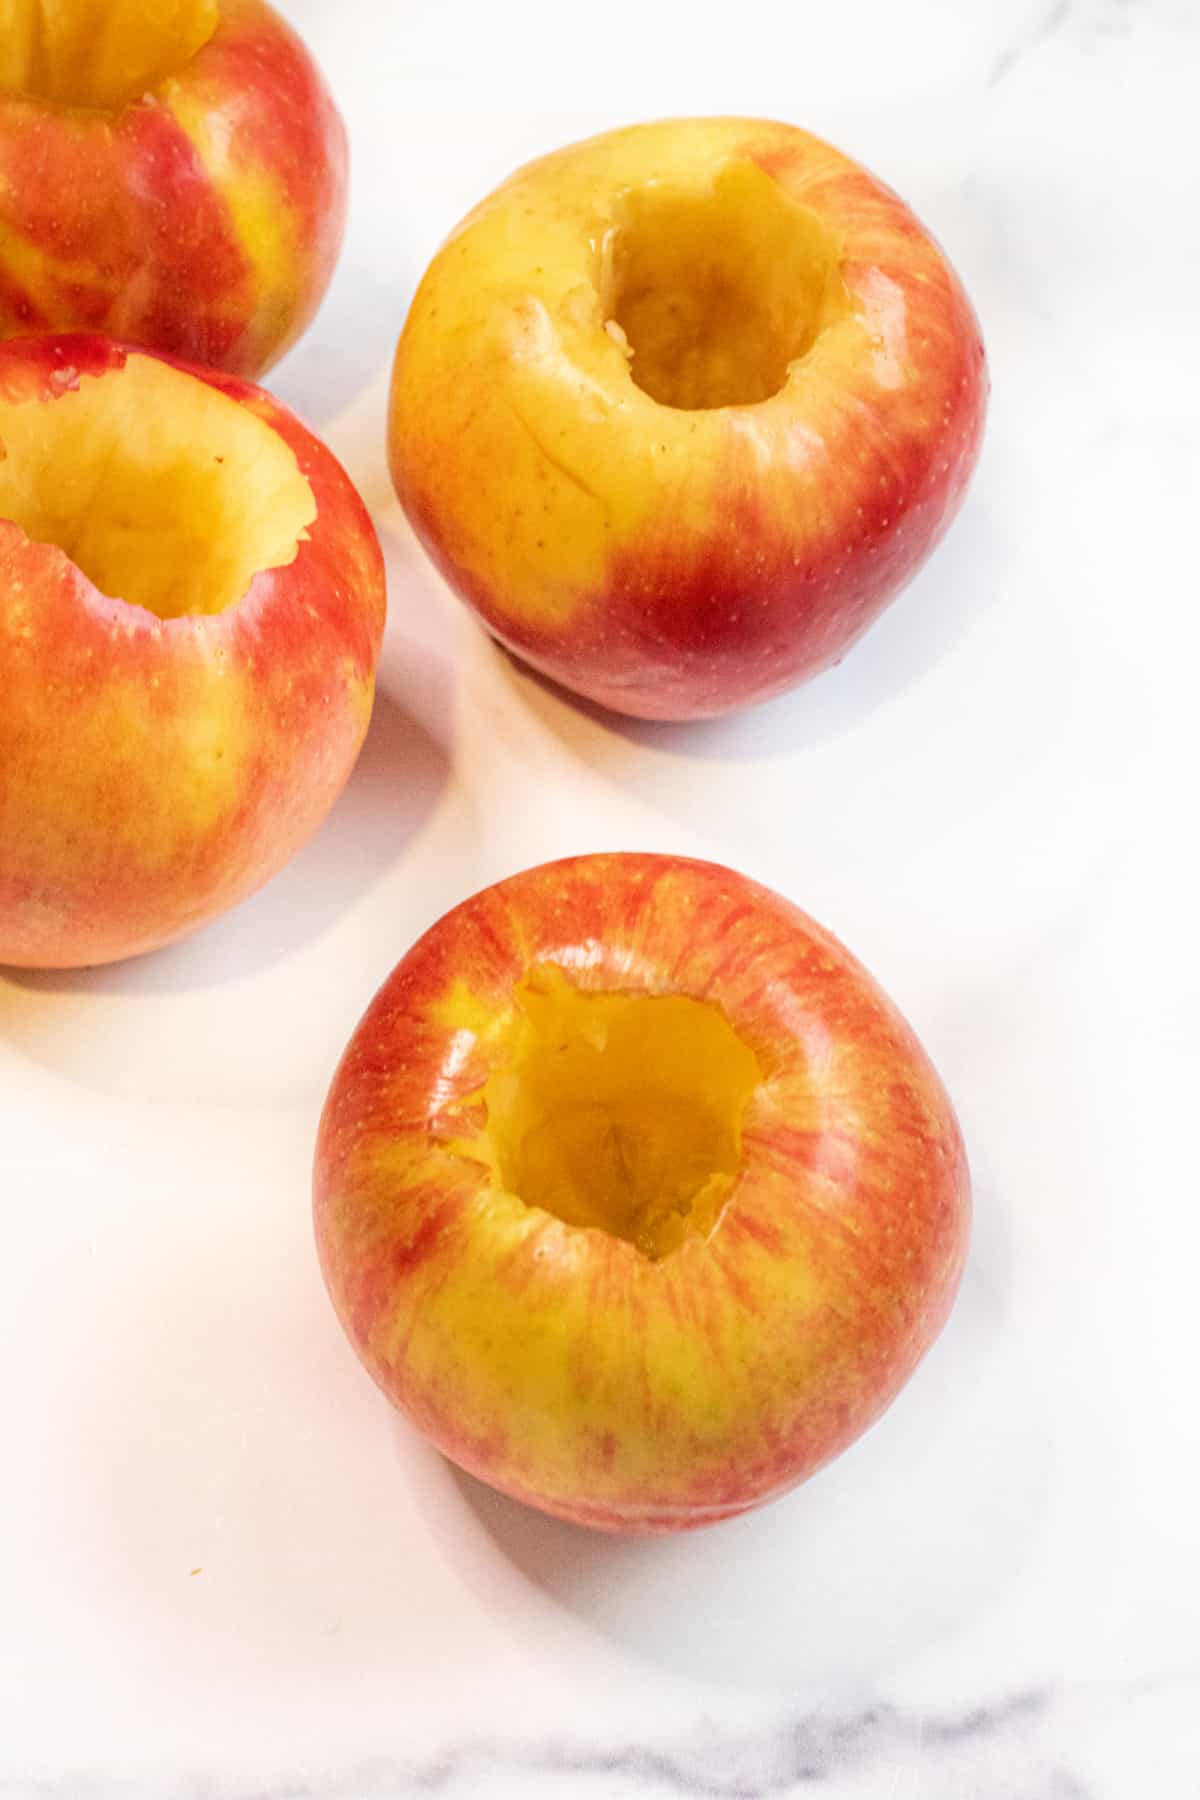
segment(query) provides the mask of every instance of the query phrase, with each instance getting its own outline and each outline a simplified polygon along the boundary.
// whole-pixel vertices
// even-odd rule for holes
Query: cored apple
[[[0,332],[97,331],[246,376],[258,376],[278,359],[308,325],[329,283],[340,246],[346,211],[347,151],[344,127],[323,81],[301,40],[262,0],[7,0],[0,32]]]
[[[594,855],[540,867],[484,891],[442,919],[403,959],[360,1023],[334,1081],[321,1122],[315,1168],[315,1227],[328,1290],[353,1346],[386,1395],[458,1465],[513,1496],[579,1524],[635,1532],[671,1532],[723,1520],[784,1492],[852,1442],[894,1398],[944,1323],[963,1268],[969,1225],[968,1168],[951,1104],[913,1033],[869,975],[834,938],[784,899],[726,868],[670,856]]]
[[[389,444],[395,486],[415,530],[448,580],[506,646],[567,687],[619,712],[666,720],[711,716],[775,695],[837,662],[921,565],[957,511],[980,447],[987,383],[978,325],[959,281],[937,246],[895,194],[830,146],[789,125],[724,118],[673,121],[617,131],[556,153],[521,170],[463,221],[424,276],[399,343],[394,374]]]
[[[353,766],[368,724],[386,600],[381,552],[364,505],[336,460],[284,407],[250,384],[93,338],[15,338],[0,348],[0,963],[57,968],[111,961],[164,944],[210,919],[261,885],[320,823]]]

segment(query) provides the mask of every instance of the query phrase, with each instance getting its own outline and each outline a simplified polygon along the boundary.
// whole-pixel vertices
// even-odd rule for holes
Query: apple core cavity
[[[70,107],[116,111],[154,89],[184,66],[214,35],[221,15],[216,0],[168,0],[150,7],[142,0],[58,0],[4,0],[0,7],[0,93],[25,95]]]
[[[77,375],[64,368],[61,390],[54,399],[0,397],[0,517],[18,525],[32,541],[57,545],[104,595],[144,608],[162,619],[223,612],[241,600],[258,571],[290,565],[317,511],[312,489],[285,440],[254,413],[197,377],[151,357],[132,354],[101,375]]]
[[[553,963],[532,968],[515,991],[509,1054],[487,1082],[484,1157],[501,1185],[528,1205],[540,1207],[571,1226],[597,1228],[628,1241],[652,1261],[677,1250],[689,1236],[710,1236],[742,1165],[742,1116],[762,1077],[757,1059],[717,1005],[685,996],[582,991]]]
[[[605,318],[617,326],[629,351],[632,381],[660,404],[686,410],[752,405],[771,398],[786,386],[792,366],[805,356],[825,326],[850,312],[850,301],[840,274],[840,253],[836,237],[814,212],[797,201],[749,159],[727,160],[703,188],[656,181],[629,189],[619,201],[619,224],[605,238],[601,299]]]

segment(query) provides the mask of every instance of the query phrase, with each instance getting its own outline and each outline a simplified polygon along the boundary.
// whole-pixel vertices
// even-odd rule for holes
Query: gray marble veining
[[[1200,1792],[1200,1680],[1196,1675],[1093,1690],[1039,1690],[1019,1693],[953,1713],[929,1713],[883,1705],[783,1719],[763,1733],[726,1734],[710,1727],[679,1739],[594,1745],[566,1738],[462,1739],[423,1759],[368,1757],[317,1780],[282,1775],[265,1783],[210,1775],[68,1776],[0,1780],[0,1800],[417,1800],[426,1795],[459,1800],[554,1800],[567,1793],[607,1800],[798,1800],[806,1794],[826,1794],[876,1800],[1113,1800],[1140,1791],[1150,1800],[1190,1800]]]

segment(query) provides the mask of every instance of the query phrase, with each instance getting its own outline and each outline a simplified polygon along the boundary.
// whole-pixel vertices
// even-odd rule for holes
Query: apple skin
[[[978,455],[988,383],[978,325],[962,286],[938,248],[897,196],[833,148],[791,126],[737,118],[670,121],[613,132],[553,154],[520,171],[465,219],[432,264],[418,291],[397,350],[389,430],[395,487],[417,535],[446,579],[504,645],[563,686],[620,713],[669,721],[715,716],[779,694],[836,663],[924,562],[957,511]],[[623,350],[606,331],[597,268],[625,192],[668,177],[699,189],[732,162],[750,163],[821,220],[839,245],[849,313],[817,338],[784,392],[756,404],[688,411],[656,403],[634,383]]]
[[[970,1208],[967,1160],[950,1101],[913,1033],[868,974],[833,937],[783,898],[724,867],[671,856],[602,854],[545,865],[487,889],[444,917],[403,959],[358,1026],[331,1088],[319,1130],[314,1183],[316,1237],[328,1291],[352,1345],[386,1396],[455,1463],[504,1492],[562,1518],[604,1530],[663,1534],[713,1523],[773,1498],[812,1474],[861,1434],[899,1391],[947,1319],[966,1255]],[[682,994],[718,1002],[767,1074],[743,1121],[744,1166],[711,1238],[694,1237],[657,1263],[606,1231],[576,1229],[492,1186],[486,1169],[449,1151],[494,1066],[497,1022],[511,1012],[514,983],[538,959],[556,960],[580,988]]]
[[[0,964],[56,969],[107,963],[159,947],[199,927],[260,887],[318,827],[345,783],[366,735],[386,606],[384,565],[374,529],[357,491],[333,456],[280,402],[238,378],[174,363],[261,417],[285,441],[312,490],[318,513],[290,566],[259,571],[241,602],[220,614],[168,619],[101,594],[58,547],[30,541],[19,525],[0,522]],[[49,406],[84,380],[111,378],[135,352],[99,337],[19,338],[0,345],[0,396]]]
[[[97,332],[241,375],[258,377],[277,361],[309,325],[332,277],[346,218],[348,153],[344,125],[319,72],[298,35],[264,0],[222,0],[217,32],[178,75],[115,114],[57,105],[32,97],[0,95],[0,333]]]

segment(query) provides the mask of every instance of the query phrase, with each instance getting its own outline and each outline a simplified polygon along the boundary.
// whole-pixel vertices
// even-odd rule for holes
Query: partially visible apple
[[[465,219],[426,272],[397,347],[389,444],[395,486],[415,530],[448,580],[504,644],[567,687],[620,712],[667,720],[712,716],[779,693],[836,662],[920,566],[957,511],[980,447],[987,383],[978,325],[960,283],[936,245],[897,196],[832,147],[793,127],[748,118],[674,120],[610,133],[553,154],[521,170]]]
[[[17,338],[0,345],[0,961],[44,968],[104,963],[156,947],[200,925],[260,886],[316,828],[345,782],[367,729],[385,607],[384,567],[375,533],[359,496],[335,459],[286,409],[250,384],[92,338]]]
[[[332,1085],[320,1129],[315,1168],[315,1228],[328,1291],[354,1347],[386,1395],[455,1462],[496,1487],[561,1517],[605,1529],[663,1533],[704,1525],[763,1503],[812,1473],[856,1438],[897,1394],[946,1319],[964,1262],[970,1220],[965,1152],[948,1098],[911,1031],[870,977],[837,941],[783,898],[715,864],[653,855],[595,855],[540,867],[484,891],[443,918],[403,959],[361,1022]]]
[[[294,32],[264,0],[22,0],[9,3],[0,32],[0,332],[97,331],[246,376],[261,375],[297,339],[316,311],[333,272],[346,219],[347,149],[343,124],[311,56]]]

